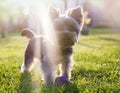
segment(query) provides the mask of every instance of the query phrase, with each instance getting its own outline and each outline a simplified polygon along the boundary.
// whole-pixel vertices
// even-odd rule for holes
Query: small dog
[[[31,64],[35,63],[33,61],[34,58],[38,58],[41,62],[41,66],[46,84],[50,84],[56,82],[60,77],[64,78],[63,77],[67,78],[65,80],[70,80],[71,71],[73,62],[73,47],[74,45],[77,41],[81,30],[83,26],[83,10],[81,6],[79,6],[72,9],[68,10],[67,14],[61,15],[60,14],[59,10],[56,9],[52,7],[49,8],[49,16],[51,20],[53,28],[54,28],[56,34],[55,34],[57,38],[57,43],[54,42],[54,40],[50,40],[48,39],[44,36],[38,36],[29,29],[26,29],[22,31],[22,36],[25,36],[29,38],[30,39],[26,49],[25,51],[24,62],[21,68],[21,70],[22,72],[27,71],[31,71],[33,65]],[[61,64],[61,76],[55,79],[55,72],[58,64]],[[36,54],[35,52],[37,48],[39,48],[39,51],[37,50],[39,53]],[[38,41],[40,43],[36,45],[40,47],[38,47],[35,46]],[[59,81],[64,83],[64,80],[61,79],[62,80]],[[49,49],[49,53],[48,51]]]

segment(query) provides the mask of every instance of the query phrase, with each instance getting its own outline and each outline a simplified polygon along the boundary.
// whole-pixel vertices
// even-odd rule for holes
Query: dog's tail
[[[31,29],[27,28],[28,29],[23,29],[21,33],[21,36],[25,36],[29,39],[30,39],[36,35]]]

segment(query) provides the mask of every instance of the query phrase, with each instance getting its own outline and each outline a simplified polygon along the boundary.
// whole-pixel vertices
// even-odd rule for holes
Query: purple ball
[[[57,77],[55,80],[55,84],[60,85],[67,84],[68,82],[68,78],[64,76],[59,76],[61,77]]]

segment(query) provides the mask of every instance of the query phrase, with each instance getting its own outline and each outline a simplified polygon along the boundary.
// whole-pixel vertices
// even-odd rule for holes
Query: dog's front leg
[[[43,75],[45,82],[47,85],[52,84],[54,83],[55,77],[55,66],[51,64],[46,60],[44,60],[43,62],[42,60],[41,66],[41,70],[42,68]]]
[[[62,76],[64,76],[68,78],[69,80],[71,76],[72,63],[72,60],[69,58],[67,59],[66,60],[62,62],[61,71]]]
[[[67,56],[69,57],[66,57],[62,63],[61,68],[61,75],[67,77],[68,79],[68,81],[71,77],[72,64],[73,62],[72,56]]]

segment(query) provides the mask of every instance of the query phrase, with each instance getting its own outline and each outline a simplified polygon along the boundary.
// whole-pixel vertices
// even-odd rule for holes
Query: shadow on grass
[[[18,93],[33,93],[31,91],[32,87],[32,83],[31,76],[29,72],[24,72],[26,73],[21,74],[20,83],[18,91]]]
[[[39,87],[34,86],[36,87],[34,89],[32,83],[33,83],[31,78],[31,74],[27,72],[23,73],[25,74],[21,74],[20,82],[19,87],[17,91],[17,93],[79,93],[79,89],[76,84],[72,83],[67,84],[63,85],[53,85],[55,84],[51,85],[47,85],[47,86],[43,84],[42,85],[41,83]]]
[[[119,42],[120,42],[120,40],[111,38],[101,37],[100,39],[108,41]]]
[[[81,43],[81,41],[79,44],[86,47],[91,48],[97,48],[93,46],[85,43]]]
[[[111,34],[116,33],[120,34],[119,28],[94,28],[90,29],[90,35],[100,35]]]
[[[39,93],[79,93],[79,89],[77,88],[76,84],[70,83],[69,84],[61,85],[52,85],[46,86],[44,84],[41,88],[41,92]]]

